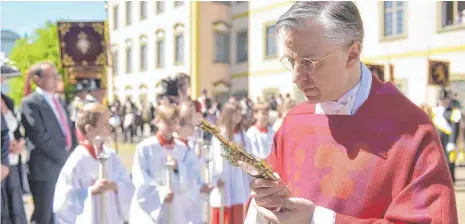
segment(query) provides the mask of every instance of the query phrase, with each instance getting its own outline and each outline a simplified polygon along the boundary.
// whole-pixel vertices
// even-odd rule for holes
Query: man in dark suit
[[[72,138],[69,123],[69,119],[55,94],[57,82],[61,77],[53,63],[49,62],[40,62],[30,67],[28,76],[33,79],[37,86],[36,91],[30,94],[22,100],[21,111],[21,121],[25,130],[25,135],[27,147],[31,152],[29,163],[30,170],[29,181],[34,204],[34,211],[31,218],[31,223],[44,224],[51,224],[54,222],[53,213],[53,197],[58,176],[69,154],[69,150],[72,144]]]

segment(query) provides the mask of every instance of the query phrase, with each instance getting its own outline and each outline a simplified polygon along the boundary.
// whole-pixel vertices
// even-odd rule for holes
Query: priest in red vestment
[[[340,223],[348,224],[381,223],[458,223],[454,188],[437,131],[428,116],[418,107],[398,91],[392,83],[384,83],[374,76],[360,60],[364,33],[362,20],[355,4],[351,1],[324,2],[311,1],[296,3],[278,19],[276,29],[284,45],[284,54],[281,61],[286,68],[292,71],[293,81],[305,95],[308,101],[294,107],[286,116],[274,139],[272,152],[267,159],[280,177],[280,182],[258,178],[250,183],[252,200],[245,223]]]

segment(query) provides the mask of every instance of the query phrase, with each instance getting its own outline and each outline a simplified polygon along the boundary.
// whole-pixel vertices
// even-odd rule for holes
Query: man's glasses
[[[338,48],[338,49],[327,55],[317,60],[307,59],[309,58],[303,58],[297,61],[293,59],[286,56],[283,56],[280,60],[280,61],[286,69],[290,71],[294,71],[296,64],[298,64],[303,67],[304,67],[307,72],[309,73],[313,73],[319,63],[337,52],[339,50],[343,48]]]

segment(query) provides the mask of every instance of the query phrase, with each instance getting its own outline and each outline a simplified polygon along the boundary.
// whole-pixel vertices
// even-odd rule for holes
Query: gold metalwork
[[[96,60],[96,64],[99,65],[106,65],[106,52],[103,52],[99,55],[98,56]]]
[[[69,66],[73,66],[75,64],[73,58],[67,54],[65,52],[63,59],[63,65],[69,67]]]
[[[279,180],[273,175],[273,171],[271,167],[266,161],[262,159],[258,159],[253,156],[237,146],[234,142],[228,142],[221,134],[220,130],[216,126],[209,124],[205,119],[201,119],[197,125],[204,131],[210,133],[221,142],[224,152],[222,155],[225,158],[234,166],[239,167],[244,171],[253,177],[269,179],[270,180]]]
[[[61,36],[65,36],[69,31],[71,27],[71,24],[69,23],[63,23],[61,24],[60,24],[59,28]]]
[[[103,23],[93,23],[92,26],[95,32],[96,32],[101,35],[103,35],[105,28]]]

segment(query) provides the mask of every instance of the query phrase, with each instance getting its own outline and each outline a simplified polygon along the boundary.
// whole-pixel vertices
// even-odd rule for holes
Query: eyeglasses
[[[305,68],[308,73],[313,73],[319,63],[337,52],[339,50],[343,48],[338,48],[338,49],[323,57],[317,60],[312,60],[307,58],[303,58],[297,61],[286,56],[283,56],[280,60],[280,61],[286,69],[290,71],[294,71],[296,63]]]

